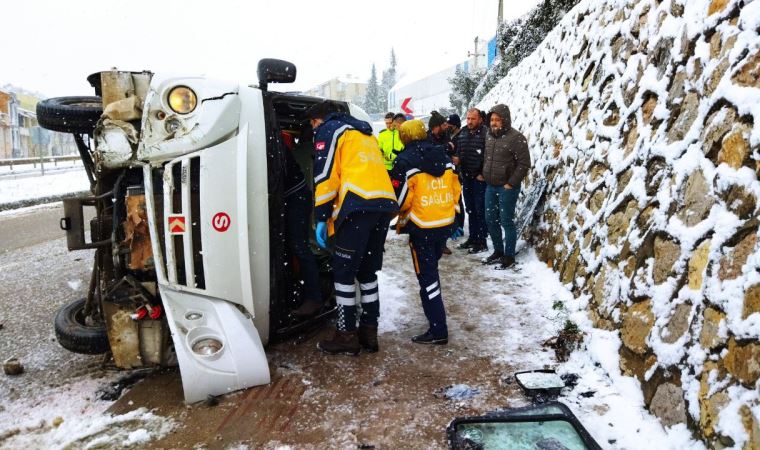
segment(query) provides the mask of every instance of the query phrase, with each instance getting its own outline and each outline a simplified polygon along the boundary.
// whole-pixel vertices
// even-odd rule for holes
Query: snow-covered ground
[[[475,326],[484,331],[480,341],[472,343],[481,355],[489,357],[494,361],[527,370],[554,366],[560,374],[571,373],[579,375],[579,383],[574,389],[565,391],[559,400],[568,405],[603,448],[624,449],[700,449],[704,445],[691,439],[690,432],[682,424],[666,430],[646,409],[637,379],[620,375],[618,350],[620,345],[619,333],[595,329],[585,314],[585,298],[575,298],[566,285],[562,285],[557,274],[539,260],[531,248],[518,255],[520,271],[498,271],[479,264],[479,256],[472,256],[456,250],[441,263],[444,297],[450,308],[456,303],[465,306],[448,318],[452,339],[462,330]],[[136,446],[164,435],[180,423],[141,409],[121,416],[103,414],[113,402],[98,400],[95,392],[114,379],[83,376],[58,387],[37,391],[18,401],[8,402],[0,398],[0,447],[5,448],[79,448]],[[390,252],[380,276],[382,302],[380,333],[393,333],[409,329],[410,324],[423,326],[416,281],[408,253]],[[86,188],[86,176],[80,171],[12,181],[19,186],[16,195],[21,195],[20,182],[27,183],[26,198],[43,197]],[[585,334],[584,347],[573,354],[567,363],[556,365],[541,343],[557,333],[568,318],[577,323]],[[0,202],[17,199],[7,193],[5,181],[0,181]],[[390,233],[388,245],[404,246],[406,238]],[[487,292],[482,298],[470,298],[473,292]],[[515,399],[514,404],[528,404],[527,399]],[[565,306],[559,310],[555,309],[559,301]]]
[[[456,339],[476,327],[482,339],[468,343],[479,354],[520,369],[555,367],[559,373],[579,374],[578,386],[564,393],[559,399],[570,407],[603,448],[622,449],[684,449],[705,448],[699,443],[691,440],[689,432],[682,425],[667,430],[643,408],[643,399],[636,380],[618,375],[618,347],[620,343],[617,333],[593,329],[583,310],[583,300],[576,299],[553,271],[540,261],[532,249],[527,249],[518,256],[519,271],[498,271],[478,263],[482,255],[473,256],[457,250],[441,262],[444,297],[449,311],[450,337]],[[78,377],[58,387],[41,389],[13,402],[0,398],[0,448],[78,448],[138,446],[167,433],[182,422],[143,409],[119,416],[103,414],[113,402],[98,400],[96,392],[115,379],[114,374]],[[406,237],[390,233],[387,245],[389,249],[380,277],[382,301],[380,330],[382,334],[402,333],[425,326],[419,303],[418,289],[406,243]],[[573,354],[567,363],[556,365],[542,344],[562,327],[567,318],[575,320],[586,334],[584,347]],[[509,401],[514,405],[528,405],[527,398],[520,397]],[[565,309],[555,309],[559,301]]]
[[[85,172],[81,167],[73,170],[48,172],[43,176],[37,171],[20,171],[16,176],[5,173],[0,178],[0,205],[77,193],[89,190],[89,182]]]
[[[0,411],[0,447],[5,449],[32,448],[62,449],[73,448],[120,448],[135,447],[166,435],[176,426],[175,421],[157,415],[142,408],[123,415],[114,416],[104,413],[113,402],[97,399],[97,391],[117,377],[95,379],[90,377],[83,377],[61,387],[48,390],[16,402]]]
[[[30,164],[14,164],[13,166],[7,165],[0,165],[0,177],[10,175],[40,175],[44,172],[47,173],[65,170],[78,169],[82,169],[82,165],[81,160],[77,159],[78,160],[64,161],[59,161],[56,163],[45,162],[42,166],[38,163]]]
[[[576,298],[555,272],[539,259],[530,247],[518,255],[519,271],[499,271],[478,263],[481,256],[467,255],[458,250],[441,261],[444,299],[449,307],[454,303],[465,303],[468,313],[449,316],[450,337],[454,338],[474,322],[483,330],[481,341],[472,343],[482,355],[523,370],[553,368],[560,374],[578,374],[578,385],[571,390],[565,389],[559,400],[569,407],[603,448],[622,449],[703,449],[705,445],[692,439],[690,431],[683,424],[665,430],[656,417],[646,410],[638,379],[620,375],[619,364],[620,334],[594,328],[585,311],[585,300]],[[405,328],[412,321],[419,321],[420,310],[417,283],[409,260],[402,258],[385,259],[380,278],[382,297],[380,331],[391,332]],[[563,327],[567,318],[577,323],[585,338],[582,348],[572,354],[566,363],[556,364],[551,354],[544,351],[543,343]],[[390,234],[388,246],[407,238]],[[489,293],[474,300],[467,296],[484,291]],[[527,400],[515,398],[515,404],[528,404]],[[445,272],[452,264],[458,269]],[[556,310],[560,302],[565,306]]]

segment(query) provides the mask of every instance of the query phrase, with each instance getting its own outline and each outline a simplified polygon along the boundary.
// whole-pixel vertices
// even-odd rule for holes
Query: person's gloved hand
[[[315,237],[318,244],[321,248],[326,249],[327,247],[327,240],[328,228],[326,222],[317,222],[316,225]]]
[[[457,227],[452,234],[450,238],[453,240],[457,240],[459,238],[463,236],[463,228],[459,227]]]

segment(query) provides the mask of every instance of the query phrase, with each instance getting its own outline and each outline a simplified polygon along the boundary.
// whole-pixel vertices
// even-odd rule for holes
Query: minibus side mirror
[[[296,77],[296,67],[293,63],[278,59],[267,58],[259,60],[257,71],[259,82],[259,87],[262,91],[266,91],[268,83],[291,83],[295,81]]]

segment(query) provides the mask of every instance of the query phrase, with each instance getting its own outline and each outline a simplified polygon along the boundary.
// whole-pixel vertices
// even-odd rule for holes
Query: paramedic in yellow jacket
[[[410,244],[413,262],[420,286],[420,295],[424,312],[429,322],[428,331],[412,338],[414,343],[444,345],[448,343],[448,333],[438,266],[446,241],[456,227],[455,218],[458,211],[461,186],[453,165],[446,155],[444,147],[434,144],[428,140],[424,124],[419,119],[404,122],[399,133],[406,149],[396,159],[392,175],[394,182],[399,181],[399,211],[398,230],[410,234]]]
[[[315,133],[315,162],[314,166],[316,238],[319,245],[327,249],[327,235],[334,235],[334,243],[332,263],[338,312],[337,329],[333,339],[319,342],[318,349],[331,354],[358,354],[361,348],[372,353],[378,350],[377,331],[379,312],[379,292],[376,272],[381,269],[384,244],[391,218],[398,212],[398,204],[376,140],[368,123],[337,111],[334,103],[326,101],[312,107],[307,114]],[[360,287],[362,311],[357,332],[356,281]]]

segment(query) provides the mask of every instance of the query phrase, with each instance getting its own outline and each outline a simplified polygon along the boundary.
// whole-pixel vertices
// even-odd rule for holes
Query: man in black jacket
[[[458,165],[461,176],[463,193],[469,226],[469,237],[459,248],[468,249],[468,253],[479,253],[487,250],[487,230],[485,220],[485,196],[486,184],[483,177],[483,156],[487,131],[478,109],[472,108],[466,113],[466,126],[457,134],[455,144],[455,155],[452,159],[454,163]]]
[[[487,184],[486,193],[486,220],[495,251],[486,259],[486,263],[499,262],[502,269],[512,266],[515,262],[516,232],[514,221],[515,208],[520,191],[520,185],[531,166],[531,159],[525,136],[511,126],[511,116],[507,105],[499,104],[490,109],[490,128],[485,139],[485,154],[483,166],[483,175]],[[502,238],[502,227],[504,231],[504,238]]]

